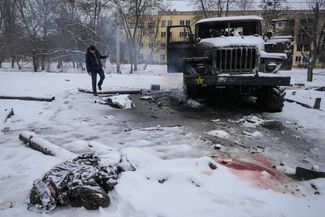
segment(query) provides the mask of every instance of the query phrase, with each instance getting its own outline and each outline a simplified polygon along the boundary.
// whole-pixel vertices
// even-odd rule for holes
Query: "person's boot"
[[[97,85],[99,90],[101,91],[102,89],[101,84],[99,84]]]
[[[98,93],[96,92],[93,93],[94,96],[98,96]]]

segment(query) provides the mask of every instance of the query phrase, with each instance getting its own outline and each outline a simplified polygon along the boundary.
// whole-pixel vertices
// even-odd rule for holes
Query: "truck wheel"
[[[284,104],[285,89],[280,87],[271,87],[269,88],[265,88],[262,90],[262,94],[259,95],[257,99],[257,103],[262,106],[265,111],[272,112],[281,112],[283,108]]]
[[[198,97],[198,87],[193,85],[184,85],[184,92],[186,96],[186,99],[197,99]]]

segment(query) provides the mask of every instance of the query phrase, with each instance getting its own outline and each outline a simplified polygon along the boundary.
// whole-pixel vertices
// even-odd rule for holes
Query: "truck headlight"
[[[281,64],[280,63],[270,62],[268,63],[266,63],[265,68],[265,72],[270,73],[276,73],[279,69],[281,66]]]
[[[195,67],[196,71],[200,74],[203,74],[207,72],[207,68],[205,64],[201,63],[199,63],[195,65]]]

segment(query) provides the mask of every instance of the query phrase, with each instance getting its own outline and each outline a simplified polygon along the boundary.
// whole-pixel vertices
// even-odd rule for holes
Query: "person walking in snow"
[[[97,85],[99,90],[102,90],[102,85],[105,78],[104,72],[102,66],[101,59],[105,59],[109,56],[102,56],[99,51],[98,51],[94,45],[92,45],[88,47],[86,53],[86,66],[88,74],[91,76],[92,82],[92,87],[93,93],[96,97],[98,95],[97,92],[96,88],[97,78],[97,74],[99,74],[100,79]]]

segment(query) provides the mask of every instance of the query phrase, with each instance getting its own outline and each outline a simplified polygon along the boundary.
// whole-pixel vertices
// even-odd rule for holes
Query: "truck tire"
[[[186,96],[186,99],[197,99],[198,97],[198,92],[199,87],[194,85],[184,85],[184,92]]]
[[[257,99],[257,103],[261,106],[262,106],[263,110],[264,110],[268,112],[281,112],[283,108],[284,104],[285,89],[280,87],[268,87],[263,89],[261,93],[258,97]]]

